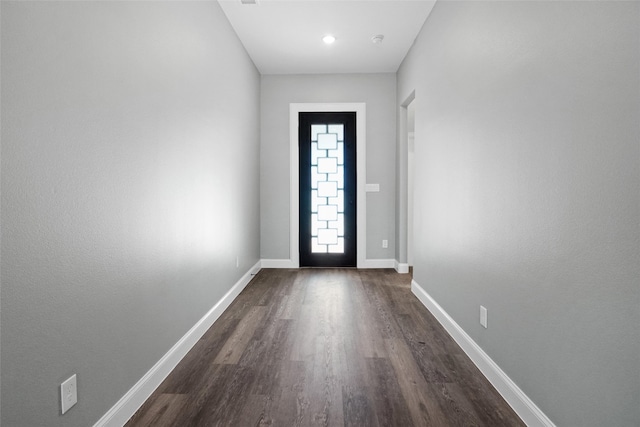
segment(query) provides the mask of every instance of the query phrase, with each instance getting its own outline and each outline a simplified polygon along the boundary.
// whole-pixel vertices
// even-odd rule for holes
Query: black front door
[[[305,267],[311,266],[352,267],[356,266],[356,135],[356,112],[300,112],[299,117],[299,210],[300,226],[299,230],[300,266]]]

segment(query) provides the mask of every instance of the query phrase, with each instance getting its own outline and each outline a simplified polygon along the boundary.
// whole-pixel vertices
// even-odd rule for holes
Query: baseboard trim
[[[409,272],[409,264],[407,263],[401,263],[396,260],[394,260],[394,267],[396,271],[400,274],[408,274]]]
[[[395,259],[365,259],[362,265],[358,265],[358,268],[365,269],[393,268],[395,267]]]
[[[289,259],[261,259],[261,267],[264,268],[289,269],[294,268],[298,268],[295,262]]]
[[[496,389],[514,410],[529,427],[555,427],[555,425],[535,404],[506,374],[430,295],[416,282],[412,281],[411,288],[413,293],[421,302],[436,318]]]
[[[246,286],[261,267],[261,262],[258,262],[234,284],[234,285],[214,306],[128,391],[101,419],[97,421],[94,427],[121,427],[129,420],[189,351],[220,316]]]
[[[287,269],[291,269],[300,268],[292,260],[286,259],[261,259],[261,267],[264,268]],[[395,268],[396,260],[392,259],[366,259],[362,265],[358,265],[358,268],[365,269],[392,268]],[[408,273],[408,266],[407,271]]]

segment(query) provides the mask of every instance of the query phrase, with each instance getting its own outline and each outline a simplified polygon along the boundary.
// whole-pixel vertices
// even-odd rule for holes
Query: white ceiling
[[[257,0],[257,4],[242,4],[240,0],[219,0],[220,5],[261,74],[356,73],[396,72],[433,7],[435,0]],[[337,42],[326,46],[321,39],[325,34],[334,34]],[[385,35],[382,44],[374,44],[371,39],[378,34]]]

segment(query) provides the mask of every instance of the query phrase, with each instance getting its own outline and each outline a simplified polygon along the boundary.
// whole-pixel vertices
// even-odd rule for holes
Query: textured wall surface
[[[259,258],[259,75],[216,2],[2,2],[2,265],[2,367],[2,426],[89,426],[97,421],[194,325]],[[59,384],[74,373],[78,375],[79,403],[62,417],[59,408]]]
[[[415,279],[558,426],[640,426],[640,269],[640,2],[438,2],[398,74],[398,99],[401,103],[415,89],[416,228]],[[488,308],[489,328],[484,330],[478,322],[480,304]]]
[[[261,95],[261,254],[263,259],[289,259],[289,174],[290,168],[289,103],[339,103],[366,102],[366,165],[367,183],[380,183],[380,192],[367,194],[367,259],[393,259],[395,255],[394,201],[395,187],[395,96],[396,83],[395,74],[355,74],[347,75],[262,75]],[[383,239],[389,240],[389,246],[386,250],[380,246]]]

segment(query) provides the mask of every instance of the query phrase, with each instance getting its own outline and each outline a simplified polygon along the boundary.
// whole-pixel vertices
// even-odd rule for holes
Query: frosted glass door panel
[[[311,202],[311,232],[312,242],[311,249],[312,253],[344,253],[344,124],[312,124],[311,139],[311,189],[312,193]]]

